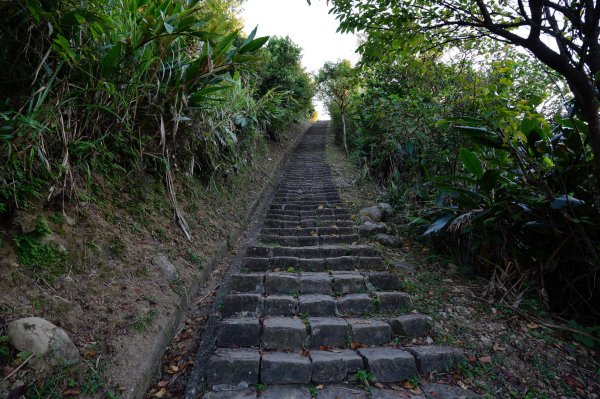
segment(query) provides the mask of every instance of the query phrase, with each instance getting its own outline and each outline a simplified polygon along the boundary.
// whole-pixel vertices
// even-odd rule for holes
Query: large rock
[[[152,262],[154,266],[158,267],[168,281],[171,282],[177,281],[179,278],[179,274],[176,267],[173,265],[165,255],[160,255],[153,258]]]
[[[358,227],[359,234],[363,237],[367,237],[374,234],[383,233],[387,232],[387,226],[384,224],[386,223],[378,222],[367,221]]]
[[[36,317],[29,317],[16,320],[9,323],[7,331],[13,345],[18,349],[36,355],[31,361],[31,365],[38,370],[45,370],[57,366],[65,366],[75,364],[80,360],[79,353],[77,349],[64,330],[44,319]]]
[[[360,219],[364,222],[370,221],[375,222],[381,222],[384,217],[384,211],[377,206],[372,206],[365,208],[361,209],[359,212]]]
[[[389,247],[396,248],[400,247],[401,243],[400,239],[396,236],[382,233],[375,236],[375,240],[380,244]]]

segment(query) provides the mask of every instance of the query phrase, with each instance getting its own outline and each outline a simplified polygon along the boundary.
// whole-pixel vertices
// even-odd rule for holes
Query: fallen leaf
[[[468,390],[468,386],[463,382],[459,380],[458,382],[457,380],[457,386],[458,384],[461,388],[466,390],[467,388]]]
[[[159,388],[167,387],[166,386],[170,383],[168,382],[170,381],[162,380],[157,383],[159,384],[157,384]]]
[[[69,389],[64,391],[63,392],[63,396],[76,396],[80,394],[80,391],[75,389]]]
[[[402,389],[401,387],[395,384],[390,384],[390,388],[397,391],[401,391]]]
[[[581,381],[574,377],[570,375],[567,375],[566,379],[565,377],[565,382],[570,386],[574,388],[576,388],[583,389],[585,386]]]
[[[161,388],[161,389],[152,395],[153,396],[160,399],[164,397],[166,395],[167,391],[165,388]]]
[[[323,384],[320,384],[316,386],[316,389],[321,390],[325,387],[324,386]]]
[[[506,347],[500,346],[500,344],[496,342],[494,342],[493,346],[493,350],[496,351],[505,351],[506,349]]]
[[[410,389],[410,392],[416,395],[421,395],[423,393],[421,389],[418,387],[413,388],[415,389]]]
[[[536,329],[540,327],[537,323],[533,322],[529,322],[528,324],[527,322],[527,327],[530,329]]]
[[[469,363],[473,364],[474,363],[478,360],[477,359],[474,355],[468,355],[467,358]]]
[[[374,385],[376,388],[383,389],[384,387],[385,386],[381,383],[378,382],[374,383]]]
[[[87,359],[91,359],[96,358],[97,354],[97,351],[95,350],[89,350],[85,355],[85,356]]]
[[[310,235],[313,237],[317,237],[318,235],[319,234],[315,231],[311,231]]]
[[[413,389],[416,387],[409,381],[405,381],[402,385],[404,388],[409,389]]]
[[[491,357],[489,356],[483,356],[485,357],[480,357],[479,360],[481,363],[491,363],[492,361]]]

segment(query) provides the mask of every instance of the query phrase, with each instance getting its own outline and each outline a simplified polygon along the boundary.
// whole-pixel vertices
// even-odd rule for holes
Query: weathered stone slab
[[[221,320],[217,333],[217,345],[221,347],[232,347],[230,346],[245,347],[258,346],[260,343],[260,325],[257,318],[233,318],[229,319]]]
[[[311,351],[310,355],[312,363],[312,381],[316,383],[327,383],[343,381],[349,373],[354,373],[363,368],[363,361],[361,357],[357,355],[354,351],[347,349],[339,352],[321,351]]]
[[[376,290],[381,291],[396,291],[401,289],[401,281],[399,275],[383,272],[372,272],[367,274],[366,279]]]
[[[371,390],[371,399],[426,399],[425,396],[419,394],[419,395],[411,393],[410,391],[406,389],[401,391],[399,391],[388,389],[381,389],[372,387]]]
[[[308,340],[308,344],[310,347],[317,348],[321,346],[325,346],[333,348],[337,348],[346,347],[346,343],[349,330],[348,324],[344,319],[338,318],[315,317],[311,317],[308,319],[310,326],[310,335]]]
[[[259,379],[260,355],[257,349],[217,349],[213,354],[209,360],[207,368],[207,380],[210,385],[221,384],[237,385],[241,383],[246,383],[249,385],[257,384]]]
[[[265,289],[266,293],[271,294],[288,294],[300,291],[300,282],[298,274],[283,272],[274,272],[272,273],[267,273],[265,279]]]
[[[271,258],[271,268],[275,269],[284,270],[288,270],[292,269],[297,270],[298,266],[298,257],[285,257],[281,256],[279,257],[275,257]]]
[[[333,291],[339,293],[343,294],[358,293],[366,290],[364,281],[364,277],[358,273],[334,273],[333,278]]]
[[[280,316],[290,315],[290,316],[295,314],[297,309],[297,301],[294,297],[287,295],[271,295],[266,297],[262,298],[262,307],[264,315],[282,315]]]
[[[364,359],[367,369],[373,376],[373,382],[402,382],[418,374],[416,366],[415,360],[411,354],[405,351],[391,348],[364,348],[358,350],[359,355]]]
[[[224,316],[228,316],[236,314],[257,314],[260,310],[260,300],[261,298],[259,294],[230,294],[225,296],[221,310],[221,311]]]
[[[402,292],[376,292],[375,294],[378,300],[378,308],[381,313],[394,313],[400,311],[407,311],[412,309],[412,301],[409,294]]]
[[[329,257],[325,259],[325,266],[327,270],[337,271],[348,270],[353,270],[356,264],[356,257],[352,256],[341,256],[339,257]]]
[[[340,315],[353,316],[361,315],[373,312],[375,311],[375,306],[372,299],[368,294],[349,294],[342,297],[337,300],[337,310]]]
[[[395,248],[399,248],[401,245],[401,240],[396,236],[388,234],[380,233],[375,236],[375,240],[380,244],[387,247]]]
[[[245,389],[240,391],[230,391],[210,392],[206,393],[203,397],[203,399],[255,399],[257,395],[255,389]]]
[[[304,357],[295,353],[273,352],[263,353],[261,367],[261,382],[265,384],[306,384],[310,382],[311,378],[311,363],[308,357]]]
[[[298,269],[304,271],[308,271],[317,272],[325,270],[325,259],[321,258],[313,259],[298,258]]]
[[[242,260],[242,266],[241,264],[242,269],[245,269],[249,271],[265,271],[269,269],[270,265],[269,258],[247,257]]]
[[[358,257],[357,260],[356,265],[359,269],[366,270],[382,270],[385,268],[381,257],[377,256],[378,257]]]
[[[383,345],[387,343],[391,340],[391,329],[389,324],[381,320],[373,319],[347,319],[348,322],[352,331],[352,342],[368,345]]]
[[[332,291],[332,281],[331,276],[325,273],[302,273],[300,277],[300,292],[303,294],[324,294],[329,295]]]
[[[281,317],[267,317],[263,322],[262,336],[261,339],[263,349],[270,350],[290,350],[301,349],[304,345],[307,333],[304,323],[299,318]]]
[[[442,372],[449,371],[455,368],[464,358],[463,352],[455,348],[434,346],[423,346],[419,347],[412,347],[407,349],[415,358],[418,369],[421,373],[428,374],[432,371],[436,370]]]
[[[239,274],[235,274],[231,276],[230,287],[230,293],[263,293],[264,285],[263,281],[264,277],[262,273],[241,273]]]
[[[398,335],[411,338],[416,337],[425,337],[431,334],[433,327],[433,321],[430,316],[419,314],[408,314],[406,315],[402,315],[388,320],[393,332]]]
[[[307,387],[297,386],[272,386],[263,391],[260,397],[262,399],[311,399],[311,396]]]
[[[307,314],[311,316],[333,316],[336,312],[336,302],[332,297],[327,295],[314,294],[312,295],[300,295],[298,303],[298,313],[303,314]]]

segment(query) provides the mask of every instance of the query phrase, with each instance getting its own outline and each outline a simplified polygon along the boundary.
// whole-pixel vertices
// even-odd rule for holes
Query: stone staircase
[[[326,124],[320,123],[309,130],[295,151],[276,190],[257,241],[248,247],[239,272],[231,275],[227,293],[219,304],[220,319],[215,334],[216,348],[208,360],[204,379],[210,391],[203,398],[310,398],[309,384],[323,385],[316,398],[365,398],[364,390],[345,383],[357,381],[359,375],[368,375],[372,382],[400,383],[418,375],[454,368],[463,358],[461,352],[453,348],[433,346],[410,346],[414,337],[426,337],[432,333],[432,319],[425,315],[410,313],[413,307],[410,295],[402,291],[402,278],[398,275],[388,271],[377,249],[369,246],[354,244],[359,240],[349,211],[339,197],[324,156]],[[371,391],[370,397],[393,398],[394,390]],[[264,392],[256,392],[256,385],[268,387]]]

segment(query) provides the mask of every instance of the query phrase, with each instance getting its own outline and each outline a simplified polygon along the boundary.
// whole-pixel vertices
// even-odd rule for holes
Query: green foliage
[[[265,126],[269,136],[278,141],[281,129],[293,121],[310,116],[313,111],[312,100],[314,93],[314,85],[309,75],[301,65],[301,49],[288,37],[272,37],[262,52],[262,59],[253,70],[256,75],[256,96],[270,96],[274,89],[277,94],[277,107],[273,107],[273,111]]]
[[[48,242],[44,242],[44,238],[48,235],[52,233],[46,220],[38,216],[34,230],[28,233],[14,235],[13,240],[17,253],[19,263],[24,266],[28,267],[31,272],[41,277],[45,277],[52,280],[61,275],[66,271],[66,265],[69,255],[55,244]]]
[[[256,36],[256,30],[246,37],[240,35],[241,21],[234,15],[242,2],[237,0],[177,1],[120,0],[115,2],[93,1],[82,3],[74,1],[49,2],[34,0],[2,3],[0,17],[0,67],[3,71],[0,88],[0,214],[35,205],[37,201],[76,194],[87,198],[84,191],[92,189],[99,174],[114,185],[132,169],[150,171],[164,178],[167,171],[184,171],[210,178],[227,176],[247,162],[256,143],[267,129],[272,137],[294,119],[303,117],[311,106],[312,86],[307,74],[299,67],[299,49],[288,39],[277,39],[265,49],[261,49],[269,38]],[[279,54],[295,54],[291,64],[280,70],[280,77],[291,71],[289,80],[267,80],[269,71],[275,73]],[[256,76],[255,70],[265,72],[263,76]]]

